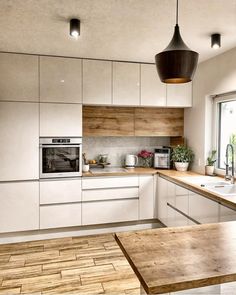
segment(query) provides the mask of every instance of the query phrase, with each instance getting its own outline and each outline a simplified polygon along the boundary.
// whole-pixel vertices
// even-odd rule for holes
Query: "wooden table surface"
[[[199,225],[188,227],[156,229],[123,233],[117,233],[115,238],[137,276],[143,288],[147,294],[159,294],[190,289],[236,281],[236,221],[230,222],[213,224]]]

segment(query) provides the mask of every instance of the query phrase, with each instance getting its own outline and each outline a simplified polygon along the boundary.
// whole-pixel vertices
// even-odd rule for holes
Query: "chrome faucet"
[[[234,149],[232,144],[227,144],[226,151],[226,161],[225,166],[226,164],[226,169],[225,180],[230,180],[232,185],[233,183],[234,185],[235,180],[234,179]],[[231,148],[232,155],[231,166],[231,175],[229,175],[230,168],[229,167],[229,148]]]

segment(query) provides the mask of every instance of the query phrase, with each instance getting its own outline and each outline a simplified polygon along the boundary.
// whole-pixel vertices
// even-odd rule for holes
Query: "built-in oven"
[[[52,138],[44,137],[40,139],[40,178],[47,178],[70,177],[82,176],[82,138],[69,138],[65,137],[61,138],[56,137]]]

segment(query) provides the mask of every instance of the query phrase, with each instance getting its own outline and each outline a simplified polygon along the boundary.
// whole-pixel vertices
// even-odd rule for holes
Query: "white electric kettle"
[[[130,154],[126,155],[125,162],[125,166],[128,168],[134,168],[138,163],[138,157],[135,155],[128,155]]]

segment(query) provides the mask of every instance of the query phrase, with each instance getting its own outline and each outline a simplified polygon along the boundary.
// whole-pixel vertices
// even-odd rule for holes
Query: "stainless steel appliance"
[[[171,147],[162,146],[164,147],[159,147],[155,149],[154,158],[154,168],[165,169],[170,169],[172,165],[171,164]]]
[[[69,177],[82,176],[82,138],[69,138],[65,137],[61,138],[56,137],[52,138],[47,138],[43,137],[45,138],[40,138],[40,178],[48,178]]]

